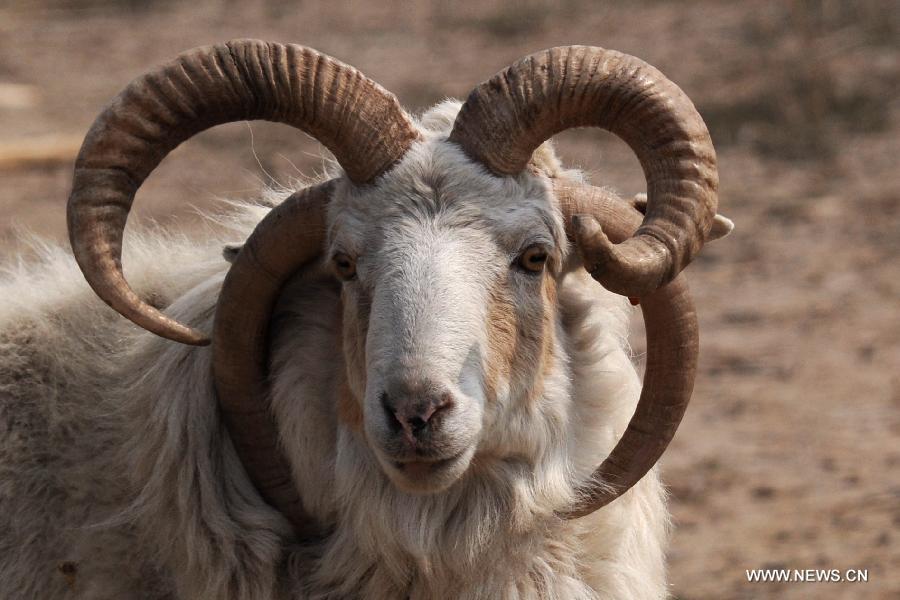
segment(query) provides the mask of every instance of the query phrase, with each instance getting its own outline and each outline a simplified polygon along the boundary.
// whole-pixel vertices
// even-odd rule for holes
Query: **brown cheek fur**
[[[544,276],[542,283],[542,299],[540,306],[523,304],[519,311],[505,281],[499,283],[491,290],[487,324],[488,355],[485,361],[485,391],[487,402],[496,402],[499,384],[502,379],[510,380],[511,385],[519,384],[524,387],[529,401],[539,397],[543,391],[543,374],[553,365],[554,325],[557,297],[557,286],[554,277]],[[541,322],[537,330],[521,326],[521,323]],[[540,368],[535,373],[534,364],[539,364]]]
[[[553,368],[553,351],[555,344],[555,323],[557,311],[557,303],[558,299],[557,290],[557,280],[548,276],[545,279],[542,291],[544,299],[543,312],[543,327],[544,331],[542,348],[541,349],[541,358],[542,374]]]
[[[504,282],[500,282],[491,290],[487,317],[487,336],[488,354],[485,358],[484,366],[485,376],[485,390],[486,398],[489,403],[495,403],[497,399],[498,386],[501,378],[509,379],[516,350],[516,342],[518,335],[518,327],[516,311],[512,299]]]
[[[528,322],[537,322],[541,325],[534,329],[522,329],[519,338],[520,349],[516,372],[522,396],[527,402],[532,403],[543,395],[544,387],[544,375],[553,366],[554,324],[556,312],[557,294],[556,279],[546,275],[542,281],[541,302],[528,305]],[[535,364],[540,367],[535,369]]]
[[[356,398],[351,391],[348,384],[345,382],[339,386],[338,399],[337,414],[339,422],[354,432],[361,432],[363,429],[363,415],[362,408]]]
[[[360,292],[359,298],[353,301],[344,290],[341,296],[344,308],[342,325],[343,333],[343,345],[347,379],[342,386],[338,400],[338,416],[340,421],[355,431],[362,429],[363,415],[361,400],[365,393],[366,381],[365,356],[365,345],[368,329],[370,300]]]

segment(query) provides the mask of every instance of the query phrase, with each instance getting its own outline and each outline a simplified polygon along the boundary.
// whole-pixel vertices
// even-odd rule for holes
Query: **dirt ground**
[[[691,2],[591,2],[584,0],[449,3],[427,0],[338,3],[233,1],[217,2],[7,0],[0,5],[0,250],[7,261],[20,247],[12,231],[24,229],[62,240],[73,152],[100,107],[132,78],[185,49],[241,36],[307,44],[350,62],[394,92],[407,107],[417,111],[445,97],[464,97],[472,86],[523,55],[549,46],[579,43],[610,47],[642,57],[671,77],[692,97],[709,125],[720,156],[720,211],[738,224],[734,235],[706,248],[689,271],[701,317],[701,369],[692,406],[663,463],[676,526],[670,557],[672,592],[679,599],[768,598],[900,598],[900,164],[900,12],[893,1]],[[284,182],[320,167],[317,145],[283,126],[239,123],[207,131],[174,152],[141,190],[133,220],[157,219],[168,227],[189,229],[197,225],[196,211],[222,197],[249,197],[265,183]],[[559,149],[568,162],[591,171],[594,179],[631,194],[644,188],[640,168],[623,143],[603,132],[581,131],[560,135]],[[867,583],[748,583],[744,570],[762,568],[868,569]]]

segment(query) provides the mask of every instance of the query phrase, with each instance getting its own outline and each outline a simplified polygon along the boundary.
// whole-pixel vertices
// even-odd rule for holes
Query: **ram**
[[[514,599],[660,598],[666,595],[664,558],[668,516],[655,465],[677,427],[692,391],[698,349],[696,316],[681,271],[707,241],[727,233],[731,223],[716,215],[717,169],[707,129],[685,94],[652,67],[630,56],[593,47],[559,47],[528,56],[477,87],[464,103],[447,100],[414,119],[385,90],[350,67],[306,47],[241,40],[191,51],[128,84],[93,123],[77,160],[67,216],[74,262],[63,248],[44,247],[42,259],[7,267],[0,306],[0,598],[215,598]],[[221,227],[193,238],[155,231],[131,232],[122,257],[125,220],[140,184],[175,146],[207,127],[246,118],[287,123],[317,138],[336,159],[329,176],[272,202],[242,205],[216,217]],[[562,167],[548,141],[555,132],[592,125],[617,133],[635,150],[647,177],[648,197],[627,202]],[[627,350],[629,297],[642,308],[649,340],[643,389]],[[136,328],[93,296],[81,274],[101,300],[142,328]]]

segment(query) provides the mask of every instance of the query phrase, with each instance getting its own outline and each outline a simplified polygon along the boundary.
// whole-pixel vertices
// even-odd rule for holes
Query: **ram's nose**
[[[432,386],[416,386],[412,389],[402,389],[406,386],[396,386],[391,394],[388,390],[381,395],[381,402],[388,423],[393,432],[397,434],[402,433],[407,441],[414,444],[421,440],[439,426],[442,417],[454,404],[453,394],[443,388]]]

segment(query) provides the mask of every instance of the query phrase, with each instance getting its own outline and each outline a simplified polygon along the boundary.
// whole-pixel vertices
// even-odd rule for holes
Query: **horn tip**
[[[176,323],[174,327],[155,331],[153,333],[168,340],[187,345],[202,347],[210,345],[211,341],[210,337],[198,330]]]
[[[211,342],[211,338],[201,331],[174,320],[159,312],[156,308],[140,302],[136,311],[130,310],[123,311],[115,308],[124,316],[143,329],[162,338],[182,344],[194,346],[208,346]]]
[[[196,331],[196,336],[184,341],[183,343],[190,345],[201,347],[209,346],[211,342],[210,338],[204,334]]]
[[[666,247],[650,236],[641,236],[627,239],[618,244],[612,242],[594,217],[574,215],[573,226],[575,241],[582,255],[585,267],[594,279],[612,292],[632,298],[641,298],[650,294],[666,283],[665,273],[669,271],[671,263]]]

